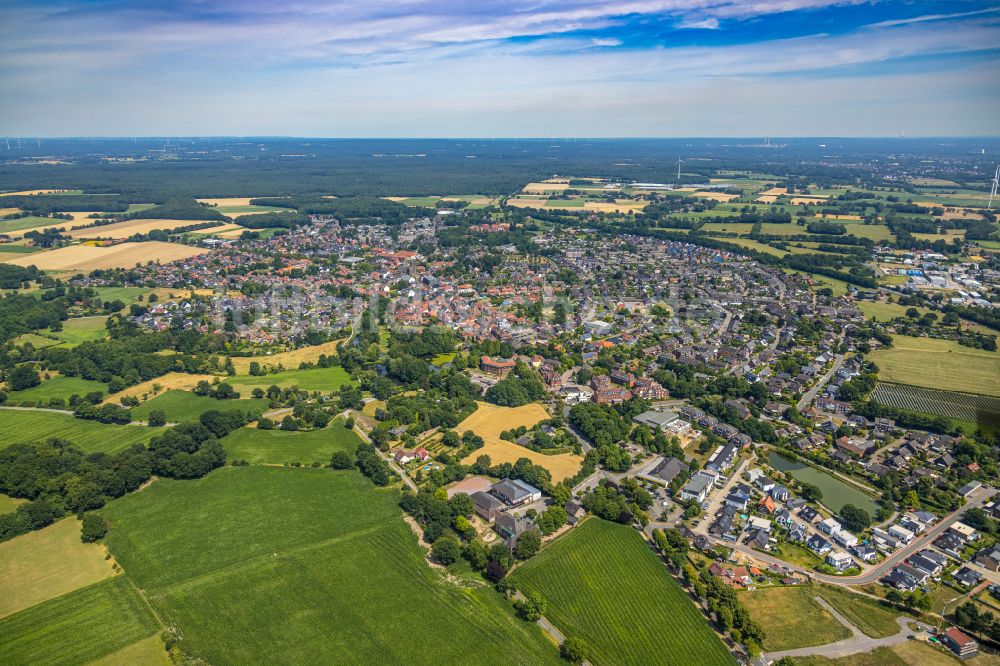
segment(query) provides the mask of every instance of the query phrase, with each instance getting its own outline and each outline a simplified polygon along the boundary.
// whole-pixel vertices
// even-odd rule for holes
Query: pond
[[[815,485],[823,492],[822,503],[830,509],[839,512],[844,505],[851,504],[868,512],[870,516],[874,517],[878,507],[870,496],[832,475],[801,462],[792,460],[773,451],[768,454],[768,463],[777,470],[787,473],[798,481]]]

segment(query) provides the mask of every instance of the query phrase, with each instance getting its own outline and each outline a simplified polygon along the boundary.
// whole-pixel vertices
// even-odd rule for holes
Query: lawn
[[[117,576],[50,600],[0,620],[0,662],[7,666],[44,664],[48,666],[82,664],[108,655],[158,632],[160,628],[151,611],[123,576]]]
[[[8,392],[8,401],[20,403],[27,401],[33,401],[39,406],[45,406],[53,398],[61,398],[66,401],[74,394],[82,397],[91,392],[97,391],[103,394],[107,391],[107,385],[101,382],[83,379],[76,377],[58,376],[47,380],[43,380],[39,385],[25,390]]]
[[[733,664],[733,659],[684,591],[674,580],[640,535],[632,528],[592,518],[558,539],[513,573],[513,579],[521,590],[541,593],[547,604],[546,617],[567,636],[584,638],[589,643],[595,664]]]
[[[0,581],[3,581],[4,594],[0,595],[0,617],[6,616],[52,598],[62,595],[113,575],[111,561],[105,559],[103,547],[95,543],[85,544],[80,541],[81,523],[74,517],[68,517],[41,530],[30,532],[0,544]]]
[[[752,618],[764,628],[766,635],[763,648],[767,651],[779,651],[825,644],[851,637],[851,633],[814,599],[818,592],[813,586],[796,586],[792,587],[767,587],[741,593],[738,597],[748,610]]]
[[[315,368],[303,370],[291,370],[261,376],[239,375],[230,377],[227,381],[248,398],[253,388],[260,388],[265,390],[270,386],[275,385],[283,388],[297,385],[301,390],[328,392],[339,390],[343,386],[357,386],[357,381],[339,365],[327,368]]]
[[[287,462],[298,462],[304,464],[318,462],[327,465],[335,451],[344,450],[353,453],[361,439],[352,431],[345,428],[342,421],[337,420],[325,429],[306,432],[289,432],[277,430],[259,430],[255,428],[243,427],[224,438],[222,443],[230,460],[244,460],[252,464],[283,464]]]
[[[874,351],[870,356],[880,369],[879,378],[884,381],[938,389],[978,394],[1000,395],[1000,353],[984,351],[962,346],[955,341],[903,336],[893,336],[894,348]]]
[[[114,453],[125,449],[136,443],[145,443],[157,433],[157,429],[128,425],[108,425],[89,420],[78,419],[70,415],[53,412],[6,409],[0,408],[0,432],[6,433],[0,442],[0,449],[15,443],[30,442],[41,442],[51,438],[59,438],[69,440],[78,448],[87,452],[97,452]]]
[[[196,481],[161,480],[144,491],[114,501],[101,512],[112,524],[106,543],[167,624],[177,628],[187,652],[212,664],[412,663],[559,664],[556,650],[535,625],[516,620],[508,603],[490,587],[462,588],[443,581],[426,563],[412,531],[402,522],[396,490],[376,489],[356,471],[252,466],[224,468]]]
[[[890,303],[879,301],[862,301],[857,304],[866,317],[882,322],[886,322],[897,317],[906,317],[906,312],[910,306],[905,306],[894,303]],[[932,311],[927,308],[916,308],[922,315]]]
[[[899,632],[899,625],[896,620],[901,614],[870,598],[835,587],[825,585],[812,588],[855,626],[867,635],[874,638],[879,638],[894,635]]]
[[[147,420],[150,412],[154,410],[162,410],[166,415],[167,420],[171,422],[197,421],[204,412],[212,410],[224,411],[237,409],[254,411],[260,413],[267,409],[269,402],[265,399],[250,399],[220,400],[207,396],[198,396],[188,391],[178,390],[169,390],[147,401],[132,409],[133,419],[143,421]]]

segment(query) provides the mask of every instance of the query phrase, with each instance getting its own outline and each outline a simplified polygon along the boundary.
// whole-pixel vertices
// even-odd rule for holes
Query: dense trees
[[[848,529],[856,532],[860,532],[868,528],[871,524],[872,519],[868,512],[851,504],[845,504],[839,513],[840,520]]]
[[[494,404],[511,407],[521,406],[541,399],[544,395],[544,386],[539,374],[524,364],[518,363],[515,369],[506,377],[487,389],[485,396],[486,400]]]
[[[30,365],[22,365],[17,367],[9,373],[8,380],[8,385],[11,390],[16,391],[24,390],[40,384],[40,377],[35,368]]]
[[[610,406],[594,403],[580,403],[571,408],[569,416],[570,423],[597,446],[616,443],[626,438],[631,424]]]
[[[379,455],[374,446],[364,443],[359,445],[355,455],[355,463],[359,470],[372,481],[375,485],[382,486],[388,485],[395,477],[388,465]]]
[[[104,518],[95,513],[87,513],[82,517],[81,536],[81,541],[85,543],[89,543],[98,541],[104,538],[108,529],[108,525]]]

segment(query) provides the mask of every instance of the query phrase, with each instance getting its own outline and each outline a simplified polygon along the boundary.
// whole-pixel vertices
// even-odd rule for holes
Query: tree
[[[821,489],[815,485],[808,483],[800,483],[800,493],[802,497],[808,501],[820,501],[823,496]]]
[[[164,411],[158,409],[156,410],[151,410],[148,417],[148,425],[152,427],[163,426],[166,424],[166,416]]]
[[[10,374],[8,378],[8,384],[10,389],[14,391],[19,391],[34,387],[40,384],[40,377],[37,371],[31,365],[22,365],[15,368]]]
[[[514,549],[514,554],[517,559],[522,560],[526,560],[534,556],[539,550],[541,546],[541,534],[536,530],[530,530],[520,535]]]
[[[299,430],[298,421],[291,415],[286,415],[282,420],[280,426],[280,430],[291,431],[295,431]]]
[[[527,621],[536,622],[541,618],[545,611],[546,606],[545,602],[537,592],[531,592],[523,599],[519,599],[514,602],[514,607],[519,617]]]
[[[332,468],[341,470],[354,468],[354,458],[346,451],[338,451],[333,454],[331,461],[331,466]]]
[[[871,525],[871,517],[868,512],[851,504],[845,504],[840,512],[840,517],[845,526],[852,531],[862,531]]]
[[[450,535],[443,535],[433,542],[431,551],[432,557],[441,564],[448,565],[456,561],[459,557],[461,553],[461,545],[457,539]]]
[[[568,637],[560,647],[560,654],[562,658],[573,664],[580,664],[589,658],[589,646],[583,639],[575,637]]]
[[[104,518],[96,514],[90,513],[85,513],[82,520],[81,541],[85,543],[90,543],[98,541],[106,535],[108,527],[107,523]]]

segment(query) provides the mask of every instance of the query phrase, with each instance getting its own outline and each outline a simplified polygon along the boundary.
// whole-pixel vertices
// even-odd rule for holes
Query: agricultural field
[[[124,576],[116,576],[44,602],[0,620],[0,662],[8,666],[65,665],[81,664],[104,657],[157,633],[161,628],[150,609]]]
[[[114,575],[111,560],[105,559],[104,547],[95,543],[82,543],[80,539],[81,523],[76,517],[68,517],[43,529],[30,532],[0,544],[0,581],[3,581],[4,594],[0,596],[0,618],[4,617]]]
[[[144,666],[172,666],[173,664],[162,640],[159,635],[153,635],[147,638],[140,640],[117,651],[89,663],[88,666],[119,666],[133,664]]]
[[[172,372],[157,378],[131,386],[118,393],[107,396],[103,402],[119,404],[122,397],[129,396],[134,396],[141,400],[147,400],[165,391],[174,390],[188,391],[196,386],[199,381],[207,381],[211,382],[217,377],[213,375]]]
[[[107,385],[101,382],[83,379],[77,377],[57,376],[50,379],[44,380],[37,386],[22,391],[8,391],[8,401],[12,403],[34,402],[38,406],[47,406],[50,400],[54,398],[62,399],[66,401],[74,394],[82,397],[89,393],[96,391],[104,394],[107,389]]]
[[[750,616],[764,628],[766,635],[763,648],[770,652],[824,644],[851,637],[851,633],[814,599],[818,592],[813,586],[797,586],[793,587],[766,587],[740,593],[739,600],[748,609]]]
[[[347,451],[353,454],[361,440],[352,430],[345,429],[342,420],[334,420],[326,429],[303,432],[289,432],[278,430],[260,430],[250,427],[242,427],[221,440],[230,460],[243,460],[253,464],[278,465],[291,462],[296,462],[308,465],[317,462],[328,465],[334,452],[340,450]]]
[[[30,216],[20,218],[7,220],[0,220],[0,233],[16,238],[23,237],[24,233],[32,229],[38,229],[65,226],[69,221],[45,217]]]
[[[166,623],[177,628],[187,652],[212,664],[278,663],[309,664],[339,661],[349,654],[353,663],[406,663],[559,664],[557,652],[535,625],[515,619],[508,603],[489,587],[462,588],[446,582],[426,563],[412,531],[402,522],[396,490],[376,489],[360,473],[325,469],[251,466],[224,468],[196,481],[161,480],[148,489],[113,502],[101,512],[111,524],[106,544]],[[414,621],[420,623],[420,636],[413,636]]]
[[[197,421],[204,412],[212,410],[224,411],[237,409],[253,411],[259,413],[265,411],[268,406],[268,401],[264,399],[243,398],[228,400],[221,400],[207,396],[199,396],[187,391],[172,389],[144,402],[131,410],[133,419],[141,421],[147,420],[150,412],[154,410],[161,410],[165,413],[168,422],[174,422]]]
[[[291,350],[267,355],[243,357],[231,356],[232,363],[239,375],[249,375],[250,362],[258,362],[265,369],[275,368],[282,369],[297,369],[302,362],[316,362],[320,355],[333,356],[337,354],[336,346],[346,340],[340,339],[326,342],[318,345],[303,347]]]
[[[79,239],[85,238],[90,239],[96,238],[107,239],[125,239],[137,234],[144,234],[154,230],[172,230],[176,228],[211,222],[217,226],[223,226],[225,222],[217,220],[148,219],[133,219],[111,224],[66,231],[66,235],[72,238]]]
[[[0,253],[29,254],[40,251],[40,248],[14,243],[4,243],[0,245]]]
[[[534,403],[515,408],[503,407],[480,402],[476,411],[460,423],[455,430],[459,435],[470,429],[485,440],[485,446],[473,452],[462,462],[469,464],[481,455],[488,455],[494,464],[506,462],[514,463],[519,458],[527,458],[549,470],[554,483],[576,474],[582,463],[582,456],[570,453],[563,453],[555,455],[544,455],[500,438],[501,432],[522,426],[529,428],[550,417],[541,405]]]
[[[1000,398],[992,396],[931,389],[914,386],[879,382],[871,397],[878,402],[891,407],[946,417],[951,419],[1000,427]]]
[[[873,352],[870,357],[880,369],[879,379],[886,382],[911,385],[942,390],[1000,396],[1000,353],[984,351],[962,346],[955,341],[927,338],[917,338],[905,336],[894,336],[894,346],[889,349],[881,349]]]
[[[107,330],[105,325],[107,316],[93,316],[91,317],[81,317],[68,319],[62,322],[62,331],[51,333],[66,346],[75,346],[81,343],[99,340],[107,337]]]
[[[97,269],[120,268],[129,268],[152,261],[164,263],[199,255],[208,251],[207,249],[172,243],[153,241],[133,243],[128,242],[107,247],[88,245],[74,245],[29,255],[10,258],[0,256],[0,261],[21,266],[34,265],[41,270],[70,271],[88,271]]]
[[[567,636],[586,637],[596,664],[733,664],[733,659],[686,594],[635,530],[629,527],[591,518],[552,543],[512,574],[515,585],[527,592],[538,592],[547,602],[546,617]]]
[[[312,391],[330,392],[339,390],[342,386],[357,386],[357,381],[339,365],[327,368],[315,368],[303,370],[290,370],[261,376],[241,375],[230,377],[224,381],[232,385],[247,398],[253,388],[260,388],[265,390],[270,386],[275,385],[282,388],[296,386],[303,390]]]
[[[0,444],[0,449],[15,443],[41,442],[51,438],[58,438],[67,440],[83,451],[113,453],[123,450],[137,443],[145,444],[157,433],[157,429],[130,425],[109,425],[82,419],[78,419],[68,414],[49,411],[0,408],[0,432],[7,433]]]
[[[122,301],[127,305],[138,301],[140,296],[144,295],[149,290],[143,287],[95,287],[97,292],[102,301]]]

